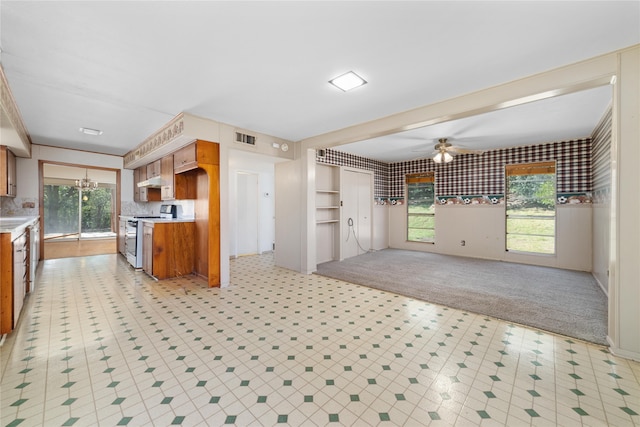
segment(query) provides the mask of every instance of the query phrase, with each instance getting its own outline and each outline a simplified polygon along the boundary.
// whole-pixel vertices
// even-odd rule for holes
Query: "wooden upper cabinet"
[[[206,164],[210,165],[215,164],[219,164],[219,152],[217,144],[199,140],[179,150],[174,153],[174,173],[178,174],[198,168],[199,164]]]
[[[0,196],[15,197],[17,192],[16,177],[16,158],[12,151],[5,146],[0,146]]]
[[[162,167],[161,160],[156,160],[146,166],[146,179],[150,179],[156,177],[161,176],[162,172]]]
[[[200,164],[215,165],[219,165],[219,145],[215,143],[211,142],[198,140],[195,144],[197,145],[196,155],[197,157],[197,162]]]
[[[193,143],[175,152],[173,156],[174,160],[174,173],[176,174],[184,172],[198,168],[197,156],[196,143]]]
[[[134,201],[139,202],[160,201],[161,199],[160,189],[156,188],[138,187],[138,182],[144,181],[148,179],[147,173],[149,169],[147,164],[147,166],[142,166],[134,170]]]
[[[175,200],[174,189],[174,180],[173,159],[173,155],[169,155],[161,158],[161,175],[162,179],[161,198],[163,200]]]
[[[148,201],[147,198],[147,188],[142,187],[138,187],[138,183],[142,181],[146,180],[147,173],[146,166],[142,166],[134,170],[134,201],[139,202],[144,202]]]
[[[138,202],[157,201],[169,201],[179,199],[197,199],[197,173],[193,171],[204,165],[219,165],[219,153],[218,144],[205,141],[198,140],[150,164],[134,169],[134,200]],[[150,187],[146,188],[137,187],[138,182],[160,176],[163,184],[160,189]]]

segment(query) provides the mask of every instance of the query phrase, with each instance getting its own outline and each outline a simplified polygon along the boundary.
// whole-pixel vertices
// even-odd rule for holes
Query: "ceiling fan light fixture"
[[[337,87],[343,91],[346,92],[355,88],[363,85],[367,83],[365,80],[352,71],[350,71],[329,81],[329,83]]]
[[[433,161],[438,164],[451,162],[453,160],[453,156],[452,155],[445,151],[440,151],[433,157]]]

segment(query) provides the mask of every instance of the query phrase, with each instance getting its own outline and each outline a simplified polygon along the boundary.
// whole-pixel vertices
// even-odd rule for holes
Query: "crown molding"
[[[135,148],[124,155],[124,168],[134,168],[144,159],[149,159],[164,154],[167,148],[175,146],[174,142],[184,136],[185,127],[184,124],[184,113],[180,113],[165,125],[147,138]]]
[[[17,135],[19,140],[22,144],[22,147],[18,146],[11,146],[16,155],[31,158],[31,150],[32,142],[29,134],[24,124],[23,120],[11,91],[2,66],[0,65],[0,105],[3,111],[2,116],[7,118],[10,122],[10,126]],[[1,128],[5,129],[4,124]]]

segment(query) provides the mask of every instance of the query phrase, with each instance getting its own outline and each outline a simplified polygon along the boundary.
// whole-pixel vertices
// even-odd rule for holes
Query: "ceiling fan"
[[[477,154],[479,155],[484,153],[484,150],[476,150],[468,149],[452,145],[451,143],[447,142],[447,138],[440,138],[434,148],[435,151],[430,155],[435,163],[447,163],[453,160],[453,155],[460,154]]]

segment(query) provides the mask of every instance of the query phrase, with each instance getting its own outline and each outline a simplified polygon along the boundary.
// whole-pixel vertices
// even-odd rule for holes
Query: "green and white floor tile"
[[[29,298],[18,329],[7,337],[1,349],[1,421],[3,426],[149,426],[251,425],[448,426],[549,426],[627,426],[640,425],[640,364],[610,355],[605,348],[482,316],[313,275],[308,276],[274,267],[272,254],[232,260],[232,284],[226,289],[208,289],[195,277],[158,282],[130,269],[121,257],[112,255],[44,261],[36,290]]]

